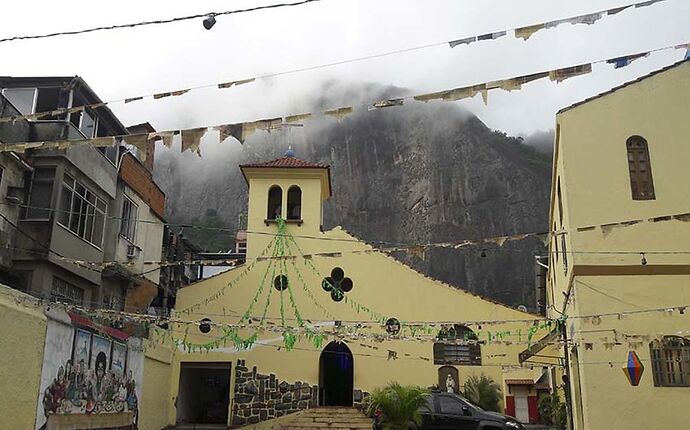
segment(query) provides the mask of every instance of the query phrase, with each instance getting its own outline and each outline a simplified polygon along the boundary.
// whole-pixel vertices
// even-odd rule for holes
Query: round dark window
[[[283,275],[279,275],[275,277],[274,282],[274,287],[279,291],[283,291],[287,289],[288,287],[288,280],[287,276]]]
[[[344,277],[344,273],[343,269],[339,267],[335,267],[332,271],[331,273],[331,277],[336,283],[342,281]]]
[[[341,282],[340,285],[340,289],[344,292],[348,292],[352,290],[353,286],[353,282],[349,277],[345,277]]]
[[[386,322],[386,330],[388,334],[392,335],[396,335],[400,332],[401,326],[399,320],[395,318],[389,318]]]
[[[333,289],[330,294],[333,301],[338,302],[342,301],[343,300],[345,296],[343,292],[335,289]]]
[[[332,291],[335,284],[334,280],[330,277],[327,277],[322,280],[322,288],[326,291]]]
[[[207,318],[205,318],[200,321],[199,328],[200,331],[205,334],[210,332],[211,330],[211,320]]]

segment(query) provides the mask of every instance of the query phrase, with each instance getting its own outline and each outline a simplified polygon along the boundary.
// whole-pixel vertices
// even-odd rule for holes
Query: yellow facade
[[[690,402],[690,387],[655,386],[649,343],[664,336],[676,335],[690,337],[690,318],[681,307],[690,303],[690,259],[687,253],[690,240],[690,218],[673,216],[690,212],[690,194],[686,185],[690,158],[690,62],[685,61],[560,112],[558,116],[552,187],[550,226],[557,233],[551,241],[547,293],[550,317],[556,318],[564,314],[568,315],[567,331],[570,344],[568,350],[572,415],[574,429],[687,428],[687,407]],[[633,200],[626,143],[631,136],[642,136],[647,142],[655,199]],[[645,369],[638,386],[631,386],[623,371],[630,351],[635,351]],[[595,319],[589,315],[611,314]]]
[[[172,350],[160,344],[152,342],[147,342],[144,360],[143,385],[142,398],[139,405],[140,411],[140,415],[139,428],[156,430],[167,427],[171,380]]]
[[[0,370],[0,413],[2,428],[23,429],[33,429],[36,421],[37,406],[40,396],[40,387],[46,329],[46,318],[41,308],[32,305],[36,300],[27,295],[4,286],[0,286],[0,337],[3,341]]]
[[[281,305],[288,326],[296,326],[295,315],[289,292],[293,293],[295,306],[303,319],[324,331],[332,331],[336,319],[348,328],[361,321],[361,337],[344,335],[344,342],[353,354],[354,368],[353,389],[370,391],[391,381],[428,386],[439,384],[438,366],[433,363],[433,335],[426,342],[396,339],[377,341],[370,338],[374,334],[385,334],[385,330],[365,311],[357,310],[357,304],[364,305],[379,314],[396,318],[402,322],[442,322],[505,320],[522,320],[498,324],[475,324],[470,327],[483,341],[500,332],[511,345],[489,342],[481,347],[482,366],[458,366],[460,388],[469,375],[484,373],[502,385],[505,366],[518,365],[517,354],[526,347],[529,337],[538,338],[544,330],[529,334],[534,316],[482,298],[426,277],[366,244],[339,228],[321,232],[322,203],[330,193],[327,169],[263,169],[244,168],[249,187],[248,242],[247,263],[243,266],[188,286],[179,291],[176,304],[176,317],[198,321],[207,317],[215,323],[236,323],[248,308],[262,283],[267,285],[249,313],[259,317],[265,310],[268,323],[256,344],[250,350],[238,351],[230,343],[208,351],[190,353],[178,348],[174,352],[168,419],[170,425],[178,419],[181,368],[195,362],[209,367],[212,363],[230,363],[233,369],[230,383],[231,411],[237,374],[234,369],[240,359],[250,371],[255,365],[259,373],[272,374],[284,381],[298,381],[311,387],[320,384],[319,360],[324,346],[337,337],[331,336],[318,349],[308,340],[301,338],[290,352],[284,348],[281,328]],[[297,258],[280,260],[256,260],[275,238],[278,227],[274,222],[267,222],[268,189],[277,184],[283,189],[283,213],[287,212],[287,189],[297,184],[302,190],[301,223],[288,223],[287,230],[294,240],[283,253]],[[342,268],[355,285],[347,294],[348,301],[335,302],[321,287],[322,280],[336,267]],[[178,324],[166,336],[201,344],[222,337],[222,329],[215,327],[207,334],[202,334],[197,326]],[[272,287],[272,281],[280,273],[289,278],[290,288],[282,293]],[[300,254],[333,253],[331,257],[319,256],[304,260]],[[197,304],[190,314],[180,311]],[[271,294],[270,304],[264,308],[269,290]],[[398,359],[389,359],[389,351],[394,351]],[[245,268],[252,264],[254,268],[245,274]]]

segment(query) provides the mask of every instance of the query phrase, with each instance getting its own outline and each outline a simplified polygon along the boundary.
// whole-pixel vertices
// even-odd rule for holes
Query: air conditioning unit
[[[132,259],[137,258],[139,254],[140,250],[137,246],[133,245],[128,245],[127,248],[127,258]]]

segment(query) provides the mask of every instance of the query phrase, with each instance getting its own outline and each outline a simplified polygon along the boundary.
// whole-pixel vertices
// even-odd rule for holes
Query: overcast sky
[[[1,75],[19,76],[80,75],[105,100],[221,82],[476,35],[600,10],[635,2],[631,0],[326,0],[301,6],[218,17],[216,26],[208,32],[200,20],[39,40],[0,43]],[[630,9],[591,25],[564,25],[537,33],[526,42],[511,36],[452,49],[444,46],[340,66],[278,77],[226,90],[212,89],[195,91],[173,99],[111,105],[126,125],[148,121],[157,129],[180,128],[251,120],[304,111],[324,80],[337,80],[353,85],[359,82],[375,82],[410,89],[409,94],[434,91],[632,53],[690,41],[690,0],[669,0],[646,8]],[[541,80],[510,94],[494,90],[486,108],[479,98],[458,102],[476,113],[489,126],[516,135],[552,128],[556,110],[681,59],[685,51],[671,50],[642,59],[623,69],[615,70],[609,65],[596,65],[593,74],[557,84]],[[39,1],[3,2],[0,37],[60,31],[248,7],[279,2],[254,0],[158,1],[149,0],[87,1]]]

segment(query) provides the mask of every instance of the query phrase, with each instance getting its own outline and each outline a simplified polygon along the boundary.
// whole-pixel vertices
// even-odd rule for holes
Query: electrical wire
[[[210,16],[219,16],[235,14],[286,7],[299,6],[309,3],[321,1],[322,0],[304,0],[293,3],[282,3],[248,8],[218,12],[210,12],[167,19],[144,21],[133,23],[96,27],[78,30],[57,32],[44,34],[15,36],[0,39],[0,43],[21,40],[28,40],[48,38],[59,36],[83,34],[92,32],[136,27],[172,23],[195,19],[204,18]]]

